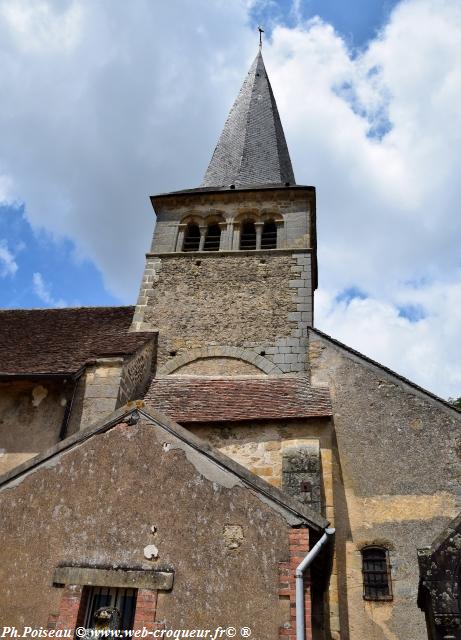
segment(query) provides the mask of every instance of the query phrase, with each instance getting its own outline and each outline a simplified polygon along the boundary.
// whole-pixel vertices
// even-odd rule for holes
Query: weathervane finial
[[[262,46],[262,33],[264,33],[264,31],[261,26],[258,26],[259,36],[259,47],[261,50]]]

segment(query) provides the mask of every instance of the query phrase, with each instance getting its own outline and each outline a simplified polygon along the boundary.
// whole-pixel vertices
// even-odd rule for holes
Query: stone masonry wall
[[[182,355],[189,350],[212,345],[236,346],[251,349],[256,355],[260,354],[275,364],[283,372],[302,372],[306,367],[307,331],[312,322],[311,255],[308,250],[298,251],[222,252],[210,254],[202,253],[156,256],[149,256],[132,328],[139,330],[157,329],[159,333],[158,361],[160,368],[172,358]]]
[[[180,225],[186,221],[193,219],[199,225],[206,225],[210,220],[222,222],[221,250],[238,249],[239,239],[239,223],[247,217],[257,221],[272,218],[281,222],[278,233],[278,248],[311,247],[313,239],[313,221],[315,209],[315,192],[313,188],[295,188],[220,191],[216,193],[206,192],[184,195],[157,196],[153,198],[157,221],[153,238],[151,252],[156,253],[168,253],[181,250]]]
[[[123,364],[123,358],[101,358],[93,365],[87,367],[83,380],[84,386],[80,424],[80,430],[82,430],[111,413],[117,408],[120,388]]]
[[[155,362],[155,355],[156,345],[154,346],[153,342],[148,342],[131,357],[123,366],[120,383],[117,406],[120,406],[131,400],[142,398],[148,384],[153,373],[152,369]]]
[[[290,493],[303,502],[311,503],[312,490],[303,491],[302,481],[306,480],[317,486],[320,493],[321,505],[310,504],[314,507],[321,507],[321,511],[333,527],[341,514],[337,509],[336,501],[341,499],[340,471],[332,424],[329,419],[258,421],[241,423],[199,424],[187,425],[190,430],[219,450],[271,484],[285,490],[284,481],[290,484]],[[328,600],[329,620],[325,621],[330,628],[332,638],[337,640],[341,637],[338,606],[339,599],[337,565],[334,561],[330,583]],[[293,459],[299,451],[304,459],[303,464],[297,464]],[[293,460],[294,476],[288,468],[287,460]],[[308,469],[303,473],[302,468],[306,469],[306,462]],[[308,450],[309,456],[304,455]]]
[[[330,385],[334,425],[340,466],[335,487],[336,552],[339,578],[338,586],[341,627],[341,639],[358,640],[369,638],[376,640],[421,640],[427,637],[424,616],[416,604],[419,577],[417,548],[428,546],[461,509],[461,490],[459,480],[461,476],[461,414],[381,368],[312,330],[309,347],[312,385]],[[391,567],[393,600],[389,602],[368,602],[364,600],[360,548],[368,544],[379,544],[388,548]]]

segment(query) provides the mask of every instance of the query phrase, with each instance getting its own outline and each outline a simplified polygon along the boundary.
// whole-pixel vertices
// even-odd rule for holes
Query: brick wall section
[[[155,622],[156,617],[157,601],[158,592],[154,590],[143,589],[139,589],[137,595],[135,616],[133,624],[133,631],[141,630],[145,627],[150,631],[165,628],[162,623]]]
[[[291,529],[289,534],[290,542],[290,557],[288,562],[279,563],[279,597],[284,598],[289,598],[290,602],[290,621],[279,629],[279,636],[280,640],[296,640],[296,596],[295,573],[296,568],[304,558],[309,550],[309,529]],[[312,640],[311,593],[310,595],[309,573],[307,570],[304,577],[305,597],[304,601],[305,609],[305,640]]]
[[[59,612],[54,622],[51,615],[48,622],[55,623],[55,630],[64,630],[66,629],[74,631],[76,627],[83,625],[87,598],[86,597],[87,593],[83,586],[79,585],[65,585],[60,603]]]

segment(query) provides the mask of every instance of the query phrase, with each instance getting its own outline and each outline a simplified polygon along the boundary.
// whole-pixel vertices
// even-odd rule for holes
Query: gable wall
[[[460,474],[461,419],[456,413],[365,361],[350,355],[316,333],[311,331],[309,349],[312,385],[330,385],[333,406],[335,434],[340,463],[340,472],[335,494],[336,547],[338,570],[341,580],[339,585],[341,622],[342,637],[357,640],[365,638],[420,640],[426,634],[424,617],[417,607],[418,569],[416,549],[430,544],[461,507]],[[361,546],[374,542],[389,545],[392,568],[394,600],[389,603],[367,603],[362,599]]]
[[[213,628],[218,625],[250,626],[256,638],[278,638],[278,626],[290,620],[286,599],[279,599],[278,563],[289,560],[289,526],[285,519],[255,495],[199,454],[186,454],[176,440],[158,427],[140,422],[135,426],[120,425],[103,434],[96,435],[0,491],[2,545],[0,549],[0,577],[3,587],[0,602],[0,619],[7,625],[46,625],[50,613],[57,613],[62,590],[51,585],[54,568],[60,563],[93,565],[108,568],[116,565],[135,568],[170,567],[176,572],[172,592],[160,592],[157,607],[157,620],[166,620],[167,628]],[[148,544],[155,544],[159,550],[158,561],[147,561],[142,550]],[[241,544],[235,547],[233,538],[234,526],[242,533]],[[151,531],[153,524],[158,529],[154,536]]]

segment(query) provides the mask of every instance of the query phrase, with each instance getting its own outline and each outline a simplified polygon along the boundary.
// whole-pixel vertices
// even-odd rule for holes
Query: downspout
[[[296,640],[305,640],[305,618],[304,585],[304,573],[318,555],[325,543],[333,537],[335,533],[335,528],[326,528],[324,533],[298,566],[295,571],[296,585]]]

